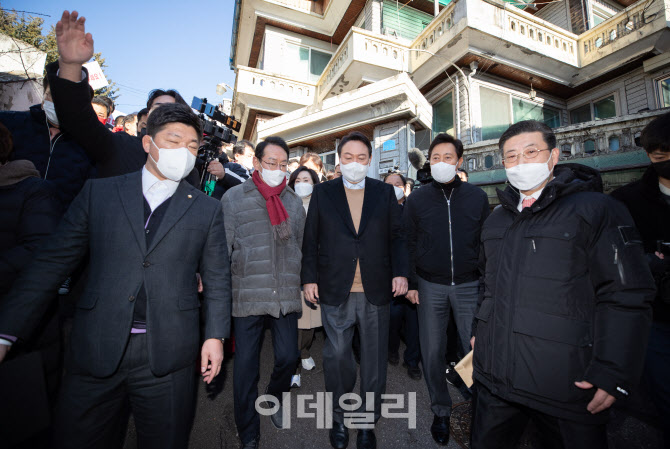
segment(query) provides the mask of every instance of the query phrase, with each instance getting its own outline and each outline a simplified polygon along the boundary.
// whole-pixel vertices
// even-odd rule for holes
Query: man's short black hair
[[[416,181],[412,178],[407,178],[407,183],[410,187],[410,191],[414,191],[413,190],[415,186]]]
[[[92,98],[91,103],[93,104],[97,104],[106,108],[108,118],[112,113],[111,108],[109,102],[104,99],[108,97],[102,96],[96,96]]]
[[[363,134],[359,132],[354,131],[343,137],[338,146],[337,151],[338,157],[340,157],[343,146],[347,143],[351,141],[358,141],[364,143],[368,149],[369,157],[372,157],[372,146],[370,140]]]
[[[138,121],[141,120],[141,117],[144,117],[148,115],[149,109],[147,108],[142,108],[137,114],[137,119]]]
[[[296,179],[299,174],[304,171],[308,172],[312,180],[314,185],[319,184],[319,179],[317,173],[313,170],[305,166],[299,166],[296,170],[292,172],[289,178],[288,186],[294,189]]]
[[[527,120],[518,122],[510,126],[501,136],[499,142],[499,149],[502,155],[504,145],[506,141],[515,136],[525,133],[540,132],[542,135],[544,141],[550,150],[556,148],[556,137],[552,129],[544,123],[536,120]]]
[[[176,103],[184,105],[189,106],[188,104],[179,93],[177,90],[171,89],[166,90],[160,89],[153,89],[149,94],[147,102],[147,109],[151,109],[153,103],[158,97],[166,95],[170,96],[174,98]]]
[[[121,126],[124,124],[126,116],[124,116],[118,115],[114,120],[114,125],[117,126]]]
[[[248,146],[253,152],[255,149],[254,145],[249,141],[247,140],[239,140],[241,141],[237,141],[233,147],[232,154],[233,152],[233,157],[236,155],[244,155],[245,150]]]
[[[7,162],[9,158],[9,156],[13,149],[13,141],[11,133],[8,128],[6,128],[0,121],[0,164],[3,164]]]
[[[290,151],[288,146],[284,140],[280,137],[275,136],[271,136],[266,138],[260,143],[256,146],[255,151],[255,157],[259,160],[263,158],[264,154],[264,150],[267,145],[271,144],[276,145],[284,149],[286,153],[288,159]]]
[[[104,95],[100,95],[99,97],[108,105],[109,113],[110,116],[115,110],[115,104],[113,100],[113,99],[108,96]]]
[[[658,150],[665,152],[670,152],[670,113],[667,113],[654,119],[642,130],[640,138],[641,145],[648,154]]]
[[[462,142],[449,134],[445,133],[440,133],[434,138],[429,147],[428,154],[428,159],[430,159],[433,150],[436,145],[449,143],[455,146],[458,159],[462,157],[464,150]]]
[[[147,134],[153,138],[159,132],[168,124],[173,123],[181,123],[192,127],[196,132],[199,141],[202,137],[202,131],[200,119],[195,113],[193,113],[190,107],[176,103],[172,103],[163,105],[155,110],[148,118],[147,127]]]
[[[125,124],[130,123],[136,122],[137,120],[137,115],[133,113],[126,116],[124,118],[122,125],[125,126]]]

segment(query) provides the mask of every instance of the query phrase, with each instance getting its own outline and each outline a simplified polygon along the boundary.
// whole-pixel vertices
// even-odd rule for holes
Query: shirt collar
[[[360,189],[364,189],[365,188],[365,184],[366,178],[363,179],[363,180],[356,184],[349,182],[346,178],[342,177],[344,185],[346,188],[354,190]]]
[[[161,181],[154,175],[146,169],[145,165],[142,170],[142,187],[143,195],[147,196],[146,195],[149,190],[157,183],[163,183],[167,187],[168,197],[172,196],[180,183],[169,179]]]
[[[535,200],[539,199],[540,196],[544,188],[537,191],[530,195],[525,195],[521,192],[520,195],[518,206],[518,210],[521,211],[523,206],[522,205],[524,199],[529,198],[534,198]]]
[[[663,195],[670,196],[670,189],[659,182],[659,189]]]

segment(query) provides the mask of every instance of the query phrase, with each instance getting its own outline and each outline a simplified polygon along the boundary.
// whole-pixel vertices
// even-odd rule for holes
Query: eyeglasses
[[[545,148],[547,149],[526,148],[520,153],[518,152],[510,153],[506,155],[502,158],[506,164],[507,163],[512,164],[517,162],[519,158],[520,154],[522,155],[525,160],[533,160],[538,156],[540,152],[545,151],[550,151],[553,149]]]
[[[261,159],[261,161],[267,165],[269,169],[274,170],[278,169],[278,168],[285,172],[287,171],[288,165],[287,163],[281,163],[281,164],[274,162],[268,162]]]

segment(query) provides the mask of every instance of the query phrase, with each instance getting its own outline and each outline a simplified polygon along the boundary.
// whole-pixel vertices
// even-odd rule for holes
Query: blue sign
[[[383,147],[382,151],[388,151],[395,150],[396,148],[396,143],[394,139],[390,140],[389,140],[383,143]]]

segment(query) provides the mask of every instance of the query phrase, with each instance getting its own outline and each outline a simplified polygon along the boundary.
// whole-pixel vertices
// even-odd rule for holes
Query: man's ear
[[[145,135],[142,139],[142,145],[144,150],[148,155],[150,151],[153,144],[152,145],[152,140],[151,136],[147,135]]]
[[[458,161],[456,165],[456,169],[458,170],[462,165],[463,163],[463,157],[461,156]]]

